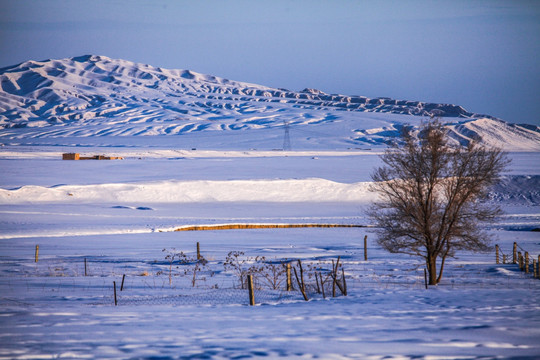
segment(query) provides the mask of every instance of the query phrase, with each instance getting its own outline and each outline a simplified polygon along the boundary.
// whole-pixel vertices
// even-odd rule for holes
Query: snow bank
[[[346,202],[371,202],[376,195],[368,191],[369,183],[365,182],[350,184],[339,183],[323,179],[305,179],[299,180],[291,179],[289,180],[256,180],[210,181],[205,180],[193,181],[167,181],[88,185],[65,185],[54,187],[32,186],[23,186],[14,190],[0,190],[0,204],[35,203],[79,202],[160,203],[225,202],[333,202],[337,201]]]

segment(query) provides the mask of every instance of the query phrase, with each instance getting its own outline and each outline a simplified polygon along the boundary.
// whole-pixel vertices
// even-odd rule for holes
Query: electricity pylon
[[[284,133],[283,147],[283,151],[290,151],[291,149],[290,137],[289,132],[289,124],[288,120],[283,120],[285,132]]]

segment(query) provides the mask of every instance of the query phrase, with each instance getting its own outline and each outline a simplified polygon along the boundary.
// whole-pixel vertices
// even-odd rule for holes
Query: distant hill
[[[465,144],[474,138],[510,150],[540,150],[540,130],[538,126],[512,124],[490,116],[472,113],[457,105],[330,94],[314,89],[293,91],[234,81],[210,75],[204,75],[188,70],[169,70],[101,56],[89,55],[59,60],[28,61],[18,65],[0,69],[0,143],[29,143],[45,139],[70,139],[70,144],[79,144],[84,137],[86,142],[95,137],[117,139],[110,144],[132,143],[140,136],[182,136],[180,143],[195,146],[230,148],[280,148],[285,128],[290,129],[291,147],[306,149],[370,147],[384,144],[399,134],[399,128],[405,124],[418,125],[422,120],[433,116],[442,117],[456,142]]]

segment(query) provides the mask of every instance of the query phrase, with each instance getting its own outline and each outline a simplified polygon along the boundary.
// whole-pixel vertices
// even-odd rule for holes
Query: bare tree
[[[449,138],[442,123],[438,120],[433,120],[421,125],[420,130],[416,137],[411,127],[403,127],[401,134],[401,143],[392,143],[381,158],[384,163],[382,167],[376,168],[372,176],[374,182],[371,189],[379,194],[379,199],[369,211],[369,215],[377,228],[379,244],[385,249],[393,253],[404,253],[424,258],[429,274],[429,284],[434,285],[440,282],[443,274],[445,260],[459,250],[484,251],[489,243],[486,232],[479,225],[494,219],[501,211],[499,207],[486,205],[483,201],[487,197],[489,188],[497,182],[500,174],[509,163],[506,154],[499,149],[483,146],[474,141],[466,146],[451,146],[448,142]],[[439,272],[437,262],[440,258]]]

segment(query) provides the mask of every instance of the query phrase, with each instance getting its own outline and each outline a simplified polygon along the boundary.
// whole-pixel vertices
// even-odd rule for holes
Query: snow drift
[[[374,194],[368,192],[369,183],[342,184],[322,179],[306,179],[296,180],[283,180],[210,181],[206,180],[194,181],[159,181],[143,183],[125,184],[71,185],[48,187],[29,185],[13,190],[0,189],[0,204],[37,203],[111,202],[126,203],[188,203],[227,202],[364,202],[372,201]]]

